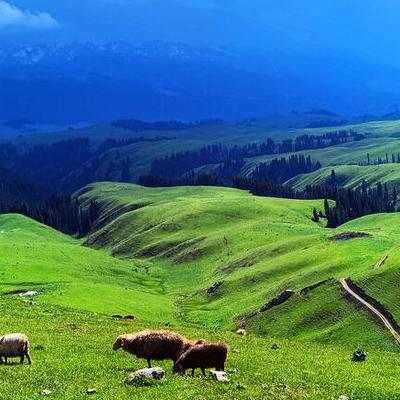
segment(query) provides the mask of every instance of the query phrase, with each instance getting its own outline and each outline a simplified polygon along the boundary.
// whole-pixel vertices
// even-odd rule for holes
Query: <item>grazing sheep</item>
[[[195,369],[200,368],[204,376],[205,374],[205,368],[214,368],[218,371],[224,371],[226,359],[227,358],[228,346],[224,343],[206,343],[202,343],[196,344],[183,353],[176,362],[174,368],[174,372],[177,373],[185,374],[187,369],[192,369],[192,376],[194,376]]]
[[[142,358],[147,360],[149,369],[151,367],[151,360],[159,360],[170,359],[174,361],[174,366],[176,361],[180,356],[184,352],[194,344],[177,333],[166,331],[143,331],[138,333],[122,335],[117,338],[113,345],[113,350],[117,350],[120,348],[129,353],[134,355],[138,358]]]
[[[4,363],[7,364],[8,358],[20,357],[20,363],[23,364],[25,356],[27,357],[29,364],[31,364],[31,359],[29,353],[29,342],[27,336],[22,334],[16,333],[14,334],[5,335],[0,337],[0,364],[3,364],[3,357],[4,359]]]
[[[246,336],[247,333],[245,329],[241,328],[239,329],[237,329],[236,334],[240,336]]]

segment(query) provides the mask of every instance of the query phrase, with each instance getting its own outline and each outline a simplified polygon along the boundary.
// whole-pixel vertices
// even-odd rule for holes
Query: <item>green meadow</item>
[[[398,214],[368,216],[348,223],[336,229],[328,229],[311,221],[313,208],[322,209],[323,200],[305,201],[257,197],[240,190],[213,187],[145,188],[132,184],[100,183],[87,186],[76,194],[84,205],[95,199],[101,207],[101,216],[89,236],[79,240],[62,234],[20,215],[0,215],[1,281],[0,285],[1,331],[21,331],[30,336],[34,365],[20,366],[16,363],[0,368],[1,398],[24,399],[42,398],[39,392],[47,388],[52,392],[49,398],[76,399],[87,397],[86,390],[94,387],[98,392],[92,397],[102,399],[138,398],[227,399],[336,399],[345,394],[349,399],[394,399],[400,389],[396,378],[400,371],[399,346],[384,327],[364,309],[344,296],[339,283],[340,278],[350,277],[400,319],[398,272],[400,234],[398,228],[400,218]],[[145,362],[121,352],[113,352],[111,346],[117,335],[149,328],[177,330],[191,338],[229,342],[231,350],[227,367],[231,381],[224,385],[199,377],[192,378],[171,376],[171,362],[154,363],[167,369],[167,380],[146,386],[133,386],[127,382],[128,373],[145,366]],[[266,311],[250,315],[276,296],[289,289],[295,293],[288,301]],[[351,361],[352,351],[360,347],[369,352],[367,362],[359,364]],[[346,240],[333,240],[339,233],[364,232],[370,236]],[[30,301],[19,297],[18,292],[35,289],[40,293]],[[112,314],[135,315],[135,321],[114,320]],[[244,326],[249,334],[240,338],[234,332],[238,326]],[[383,256],[387,257],[382,265],[376,265]],[[208,289],[220,282],[216,291]],[[280,347],[274,351],[271,346],[276,343]]]

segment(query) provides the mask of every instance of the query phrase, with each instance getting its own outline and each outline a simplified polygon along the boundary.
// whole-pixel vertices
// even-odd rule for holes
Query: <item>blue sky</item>
[[[400,2],[396,0],[192,0],[10,0],[0,1],[0,36],[3,42],[30,41],[96,41],[101,42],[117,40],[140,42],[150,40],[165,40],[212,46],[225,46],[241,48],[253,48],[286,52],[331,53],[382,61],[389,64],[400,64],[400,59],[396,51],[400,28],[398,17],[400,13]]]

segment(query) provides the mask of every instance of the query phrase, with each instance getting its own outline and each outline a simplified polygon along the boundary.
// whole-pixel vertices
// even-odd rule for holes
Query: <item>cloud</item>
[[[58,22],[47,12],[35,12],[27,10],[22,10],[11,4],[5,1],[0,1],[0,28],[12,28],[19,27],[23,28],[44,29],[54,28],[54,27],[58,26]]]

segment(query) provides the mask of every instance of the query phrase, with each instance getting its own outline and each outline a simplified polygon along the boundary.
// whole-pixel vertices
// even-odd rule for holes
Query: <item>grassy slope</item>
[[[138,262],[118,260],[103,252],[92,250],[81,246],[80,242],[24,217],[17,215],[1,215],[0,220],[0,245],[2,257],[0,289],[3,293],[21,290],[38,290],[41,294],[38,298],[50,304],[65,305],[96,312],[111,313],[133,313],[141,318],[160,321],[173,319],[173,302],[167,296],[159,296],[163,289],[159,281],[149,278],[143,279],[142,273],[134,271],[143,267]],[[125,299],[122,303],[121,298]]]
[[[354,188],[360,186],[364,179],[370,186],[374,186],[379,182],[387,184],[389,188],[398,185],[400,181],[400,164],[388,164],[364,166],[352,165],[344,165],[332,167],[327,167],[308,174],[300,174],[285,183],[298,190],[302,190],[308,185],[322,185],[331,183],[331,173],[334,168],[335,171],[337,183],[346,188]]]
[[[98,125],[85,128],[42,134],[29,135],[16,138],[14,141],[20,151],[24,151],[35,144],[52,142],[77,137],[89,137],[94,145],[98,145],[107,138],[124,138],[141,136],[150,137],[161,136],[176,137],[174,141],[144,142],[109,151],[102,155],[102,160],[96,174],[102,179],[106,176],[115,179],[119,179],[118,172],[115,168],[127,155],[131,160],[130,170],[132,174],[132,179],[136,181],[140,175],[147,173],[153,159],[157,157],[162,157],[172,152],[191,150],[206,146],[212,143],[223,143],[227,145],[242,145],[254,142],[265,141],[269,136],[275,139],[292,138],[304,134],[316,135],[339,129],[353,129],[359,132],[368,133],[368,140],[336,146],[318,150],[302,151],[302,154],[310,155],[325,165],[331,165],[352,164],[366,161],[366,154],[370,153],[372,159],[384,157],[386,153],[395,153],[400,152],[400,143],[397,139],[397,135],[400,129],[400,121],[380,121],[348,125],[341,127],[308,128],[295,128],[301,123],[294,120],[292,128],[286,124],[261,121],[257,121],[250,124],[229,124],[205,126],[175,132],[159,131],[134,132],[109,125]],[[242,173],[247,174],[252,171],[259,162],[266,161],[277,156],[273,155],[252,158],[248,159]],[[313,120],[324,119],[317,116],[302,116]],[[72,173],[81,174],[81,167]]]
[[[2,255],[0,291],[37,288],[42,292],[31,306],[16,296],[0,296],[0,324],[10,331],[24,331],[31,339],[34,364],[30,367],[13,365],[0,368],[1,398],[26,399],[41,398],[39,390],[50,389],[52,398],[73,399],[84,397],[88,388],[96,387],[98,399],[131,399],[174,398],[178,392],[181,399],[257,399],[335,399],[343,394],[355,399],[394,399],[400,389],[396,378],[400,372],[397,349],[390,336],[369,314],[342,297],[336,278],[349,274],[399,316],[397,308],[392,304],[400,304],[397,293],[399,222],[398,214],[372,216],[351,222],[337,231],[326,230],[310,221],[312,207],[321,203],[252,197],[245,192],[229,189],[195,187],[191,188],[147,189],[133,185],[113,184],[95,184],[81,193],[84,199],[98,198],[104,208],[103,227],[89,239],[94,247],[102,245],[124,258],[120,261],[101,251],[82,247],[81,243],[21,216],[7,215],[0,217],[0,247]],[[237,374],[231,373],[231,383],[223,385],[199,378],[194,379],[168,376],[164,382],[145,387],[128,385],[125,380],[129,372],[146,364],[121,352],[113,353],[110,346],[118,334],[147,328],[164,328],[167,321],[169,329],[177,330],[192,338],[227,341],[235,352],[229,353],[228,368],[237,368]],[[298,289],[327,277],[334,278],[304,296],[297,294],[286,303],[248,322],[248,330],[264,336],[249,335],[243,338],[225,331],[231,318],[258,307],[284,288]],[[347,230],[371,232],[374,238],[340,242],[327,241],[328,237]],[[354,346],[365,346],[370,352],[368,361],[360,365],[349,361]],[[227,280],[221,291],[213,300],[204,295],[204,288],[221,278]],[[133,313],[139,317],[135,322],[115,320],[109,317],[112,312]],[[384,254],[388,254],[388,262],[377,270],[373,265]],[[183,315],[175,319],[173,302],[177,299]],[[127,212],[126,205],[142,206],[135,211]],[[171,362],[156,363],[170,371]],[[272,343],[279,343],[279,350],[271,350]],[[246,386],[244,390],[237,389],[237,381]],[[187,246],[175,247],[185,241]],[[179,297],[184,292],[190,297]]]
[[[266,324],[262,320],[252,328],[260,331],[265,328],[269,334],[307,338],[323,341],[333,338],[336,343],[356,345],[361,342],[393,349],[393,340],[366,314],[361,319],[355,306],[342,298],[340,288],[334,281],[349,275],[362,283],[376,274],[390,274],[389,264],[377,272],[372,268],[379,259],[396,245],[400,237],[396,229],[400,220],[399,214],[373,216],[345,225],[336,230],[328,230],[310,220],[312,207],[322,208],[322,201],[297,201],[254,197],[245,192],[231,189],[203,187],[150,189],[132,185],[107,183],[91,185],[81,193],[81,198],[87,200],[94,198],[103,203],[105,216],[113,214],[91,236],[88,243],[95,247],[105,246],[120,257],[152,258],[159,260],[149,273],[163,281],[166,292],[173,296],[181,296],[179,302],[184,320],[209,327],[229,328],[240,322],[243,315],[258,308],[285,289],[294,289],[297,293],[303,288],[329,278],[335,279],[324,292],[311,292],[310,301],[295,297],[290,301],[297,312],[296,320],[283,313],[279,324]],[[347,241],[331,241],[329,237],[348,230],[371,232],[374,237]],[[397,313],[395,305],[400,299],[395,293],[395,283],[390,281],[388,291],[392,293],[392,298],[382,296],[375,291],[376,297]],[[219,280],[226,281],[215,297],[206,296],[206,289]],[[122,210],[128,205],[135,211]]]

